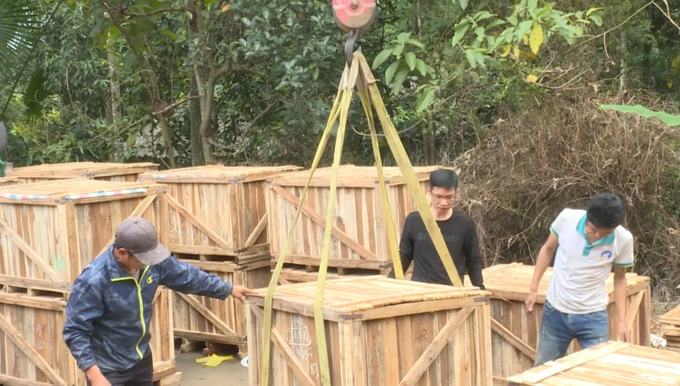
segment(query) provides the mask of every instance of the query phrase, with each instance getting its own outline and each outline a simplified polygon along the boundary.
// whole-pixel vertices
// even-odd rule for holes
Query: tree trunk
[[[121,101],[120,84],[116,59],[113,44],[114,44],[113,40],[109,38],[107,48],[109,70],[111,82],[110,117],[109,126],[116,134],[122,118],[122,112],[120,106]],[[116,141],[114,145],[115,147],[110,156],[110,161],[115,162],[120,162],[122,159],[122,151],[123,146],[120,141]]]
[[[199,166],[207,164],[204,156],[200,129],[202,118],[200,101],[195,98],[190,100],[191,136],[191,142],[192,164],[194,166]],[[191,72],[191,90],[190,95],[198,95],[198,88],[194,69]]]
[[[195,55],[193,61],[194,75],[200,102],[200,109],[201,119],[199,127],[200,139],[200,143],[202,148],[204,161],[207,164],[214,164],[213,148],[210,141],[211,135],[211,103],[212,93],[208,94],[205,87],[205,78],[202,74],[198,56]],[[201,37],[201,31],[199,21],[202,18],[200,13],[202,1],[197,0],[189,2],[189,8],[193,15],[189,20],[188,24],[190,37]]]
[[[171,138],[168,119],[154,107],[164,105],[161,95],[160,87],[154,66],[149,63],[144,56],[140,54],[140,50],[135,46],[134,41],[128,30],[124,28],[122,24],[120,11],[107,7],[112,22],[119,30],[121,34],[125,39],[129,48],[133,53],[137,64],[141,69],[146,70],[144,78],[151,109],[152,112],[159,113],[152,116],[157,119],[161,127],[162,134],[165,152],[171,168],[177,168]]]

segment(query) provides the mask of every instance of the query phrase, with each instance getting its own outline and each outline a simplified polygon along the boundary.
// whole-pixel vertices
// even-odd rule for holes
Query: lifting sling
[[[336,202],[338,171],[341,159],[347,119],[355,87],[360,98],[368,122],[386,219],[389,245],[396,278],[403,279],[404,275],[398,250],[396,229],[392,219],[379,149],[373,113],[374,108],[390,149],[415,201],[430,236],[450,279],[454,286],[461,287],[462,283],[445,243],[440,230],[433,216],[407,154],[382,100],[375,79],[365,58],[360,51],[352,53],[351,48],[358,34],[357,29],[352,29],[346,47],[346,63],[329,117],[311,166],[306,184],[302,192],[297,210],[279,257],[264,299],[264,322],[261,376],[261,386],[268,386],[270,369],[273,296],[311,181],[319,164],[335,123],[339,119],[335,142],[330,191],[326,219],[325,230],[314,305],[314,321],[317,344],[321,385],[330,386],[330,371],[323,315],[323,303],[331,241],[331,232]]]

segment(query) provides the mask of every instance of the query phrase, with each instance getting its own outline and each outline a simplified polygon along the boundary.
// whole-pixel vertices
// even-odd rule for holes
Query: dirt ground
[[[202,352],[199,350],[186,353],[180,353],[176,359],[176,369],[183,373],[183,381],[179,384],[182,386],[203,386],[207,385],[216,386],[248,386],[248,369],[240,364],[240,360],[236,358],[232,360],[223,362],[218,367],[205,367],[201,364],[196,364],[196,359],[204,357]]]

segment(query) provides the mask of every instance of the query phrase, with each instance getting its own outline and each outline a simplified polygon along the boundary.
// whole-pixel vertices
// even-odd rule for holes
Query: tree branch
[[[140,13],[130,12],[126,9],[122,11],[123,16],[142,17],[147,17],[155,15],[162,13],[175,12],[183,12],[187,10],[183,8],[162,8],[164,9],[160,9],[147,13]]]
[[[195,96],[191,96],[180,100],[174,103],[169,105],[163,109],[159,111],[153,111],[151,114],[154,116],[158,115],[162,115],[167,112],[182,104],[183,104],[190,100],[200,98],[200,96],[196,95]]]

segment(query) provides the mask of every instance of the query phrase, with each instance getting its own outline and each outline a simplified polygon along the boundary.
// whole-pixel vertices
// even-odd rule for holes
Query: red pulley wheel
[[[354,31],[360,32],[365,30],[370,26],[374,19],[376,14],[376,0],[333,0],[333,11],[335,19],[337,23],[343,31],[347,32]]]

